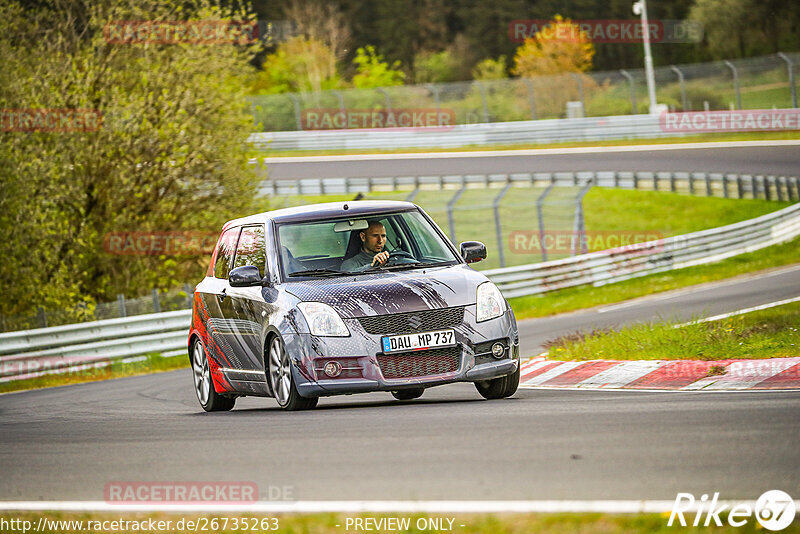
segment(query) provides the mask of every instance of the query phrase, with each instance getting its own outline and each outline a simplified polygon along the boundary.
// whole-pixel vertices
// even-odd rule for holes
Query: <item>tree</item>
[[[587,34],[569,20],[557,15],[554,20],[533,37],[527,38],[517,50],[514,60],[515,64],[512,71],[515,75],[526,77],[586,72],[591,67],[594,48]]]
[[[502,55],[496,60],[491,58],[487,58],[478,63],[472,71],[472,77],[476,80],[490,80],[503,79],[508,78],[506,60],[506,56]]]
[[[370,88],[402,85],[406,74],[400,70],[400,61],[395,61],[391,66],[383,60],[383,56],[377,54],[373,46],[369,45],[357,50],[357,54],[353,62],[357,67],[357,72],[353,77],[352,82],[354,87],[359,88]]]
[[[252,88],[256,93],[268,93],[266,94],[306,91],[318,91],[335,88],[340,85],[340,79],[337,71],[335,55],[322,41],[302,36],[296,36],[280,44],[276,52],[267,56],[264,62],[262,71],[255,78]]]
[[[38,307],[63,308],[81,301],[113,300],[116,294],[141,294],[153,287],[164,288],[199,281],[209,257],[125,256],[106,253],[103,239],[111,233],[182,231],[218,232],[224,221],[251,212],[258,179],[247,167],[247,138],[253,126],[246,102],[242,77],[258,44],[205,44],[113,43],[103,32],[114,21],[252,22],[247,11],[227,11],[211,0],[168,2],[110,0],[100,3],[84,0],[27,10],[16,2],[0,4],[0,110],[29,110],[57,114],[56,110],[86,110],[103,120],[90,128],[74,126],[55,130],[39,125],[29,132],[9,127],[11,115],[0,132],[0,229],[4,237],[4,260],[0,265],[5,297],[0,304],[0,313],[11,316],[30,312]]]

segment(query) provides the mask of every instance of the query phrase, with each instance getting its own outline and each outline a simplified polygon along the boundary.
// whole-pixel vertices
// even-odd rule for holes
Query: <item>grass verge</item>
[[[800,237],[786,243],[765,248],[754,252],[743,254],[715,263],[649,275],[600,287],[584,286],[565,289],[544,294],[513,298],[509,301],[518,319],[541,317],[620,302],[657,293],[724,279],[800,262]]]
[[[668,321],[635,324],[617,331],[609,330],[561,337],[549,344],[549,357],[561,360],[588,360],[603,359],[626,360],[679,360],[684,359],[713,361],[735,359],[760,359],[778,357],[800,356],[800,303],[792,303],[716,321],[700,322],[696,321],[686,324]]]
[[[242,532],[230,528],[235,518],[239,519],[239,525],[260,524],[263,518],[277,518],[278,527],[271,532],[329,534],[358,531],[352,524],[346,528],[348,518],[368,518],[377,522],[383,518],[408,519],[410,528],[400,531],[411,533],[436,532],[436,528],[426,528],[422,521],[429,519],[444,519],[445,530],[450,530],[447,519],[453,519],[452,531],[467,534],[487,533],[500,534],[561,534],[567,532],[593,534],[671,533],[675,532],[741,534],[764,531],[752,516],[742,527],[730,527],[725,513],[720,514],[724,527],[690,527],[668,526],[669,514],[639,514],[621,515],[596,513],[518,514],[461,514],[457,515],[437,514],[428,515],[406,514],[347,515],[343,514],[274,515],[270,516],[231,513],[224,516],[209,514],[170,514],[162,513],[140,514],[25,512],[13,516],[6,514],[0,515],[0,522],[15,519],[28,522],[29,530],[37,526],[41,517],[47,519],[46,525],[59,525],[55,521],[73,521],[72,526],[63,522],[58,530],[45,528],[38,533],[79,531],[75,522],[80,521],[83,526],[94,524],[88,522],[119,521],[139,522],[146,527],[137,529],[130,522],[126,528],[114,529],[115,532],[195,532],[185,527],[189,520],[214,532]],[[154,521],[170,521],[171,527],[157,530],[148,530],[147,522],[150,518]],[[800,522],[796,521],[782,532],[790,534],[800,532]],[[691,524],[695,515],[686,513],[687,524]],[[392,532],[398,530],[373,528],[379,532]],[[249,532],[265,532],[260,528],[248,529]],[[183,520],[184,529],[174,528]],[[2,532],[21,532],[21,528]],[[227,520],[229,528],[221,526]],[[107,533],[109,529],[96,529]],[[211,525],[218,527],[211,530]]]
[[[173,357],[163,357],[158,354],[150,354],[145,356],[140,360],[127,363],[115,362],[107,366],[77,371],[69,371],[62,373],[46,375],[34,378],[0,383],[0,393],[90,382],[130,376],[141,375],[173,370],[190,366],[187,354]]]
[[[689,136],[648,139],[626,139],[602,141],[571,142],[557,143],[537,143],[503,144],[488,146],[480,146],[472,145],[463,147],[437,148],[368,149],[314,150],[254,150],[250,152],[251,157],[317,156],[322,155],[386,154],[409,153],[448,152],[469,152],[486,151],[584,147],[625,146],[711,142],[753,141],[766,140],[791,140],[800,138],[800,133],[795,131],[773,132],[720,133]]]

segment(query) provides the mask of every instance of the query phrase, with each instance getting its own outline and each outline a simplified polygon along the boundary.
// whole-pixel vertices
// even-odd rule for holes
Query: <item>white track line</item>
[[[604,513],[661,513],[670,512],[675,502],[670,500],[517,500],[513,501],[299,501],[291,502],[279,501],[227,504],[201,503],[197,504],[123,504],[100,501],[12,501],[0,502],[0,511],[63,511],[86,512],[185,512],[208,513],[377,513],[397,512],[406,513]],[[729,504],[729,508],[738,504],[748,504],[753,508],[756,501],[727,501],[718,501],[719,505]],[[686,510],[694,512],[697,508],[693,507]],[[800,501],[794,501],[799,508]]]
[[[681,327],[701,323],[715,321],[734,316],[750,313],[756,311],[767,309],[795,302],[800,302],[800,296],[792,298],[777,301],[748,308],[742,309],[727,313],[701,319],[678,325],[675,327]]]
[[[263,159],[268,163],[299,163],[378,160],[429,159],[464,158],[510,157],[521,156],[560,155],[578,154],[661,151],[697,149],[738,148],[793,146],[800,145],[800,140],[776,140],[774,141],[751,141],[667,144],[619,146],[604,146],[538,149],[501,150],[432,152],[382,154],[361,154],[339,155],[307,156],[267,157]]]

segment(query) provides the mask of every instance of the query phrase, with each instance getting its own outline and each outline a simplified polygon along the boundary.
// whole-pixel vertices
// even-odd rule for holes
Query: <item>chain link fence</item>
[[[500,80],[413,85],[370,89],[344,89],[318,92],[252,96],[250,100],[257,131],[294,131],[306,129],[304,113],[309,110],[327,109],[333,111],[419,109],[446,110],[442,120],[453,120],[460,125],[469,124],[563,118],[567,117],[567,102],[581,102],[582,114],[586,116],[608,116],[647,113],[647,88],[643,69],[624,70]],[[797,107],[795,72],[800,64],[800,53],[771,55],[755,58],[660,67],[655,69],[658,102],[667,105],[671,111],[693,111],[729,109],[767,109]]]

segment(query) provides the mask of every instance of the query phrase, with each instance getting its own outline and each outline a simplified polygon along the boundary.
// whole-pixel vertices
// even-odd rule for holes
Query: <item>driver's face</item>
[[[382,251],[386,241],[386,236],[385,227],[381,224],[379,224],[370,226],[367,230],[360,232],[364,250],[372,254],[376,254]]]

